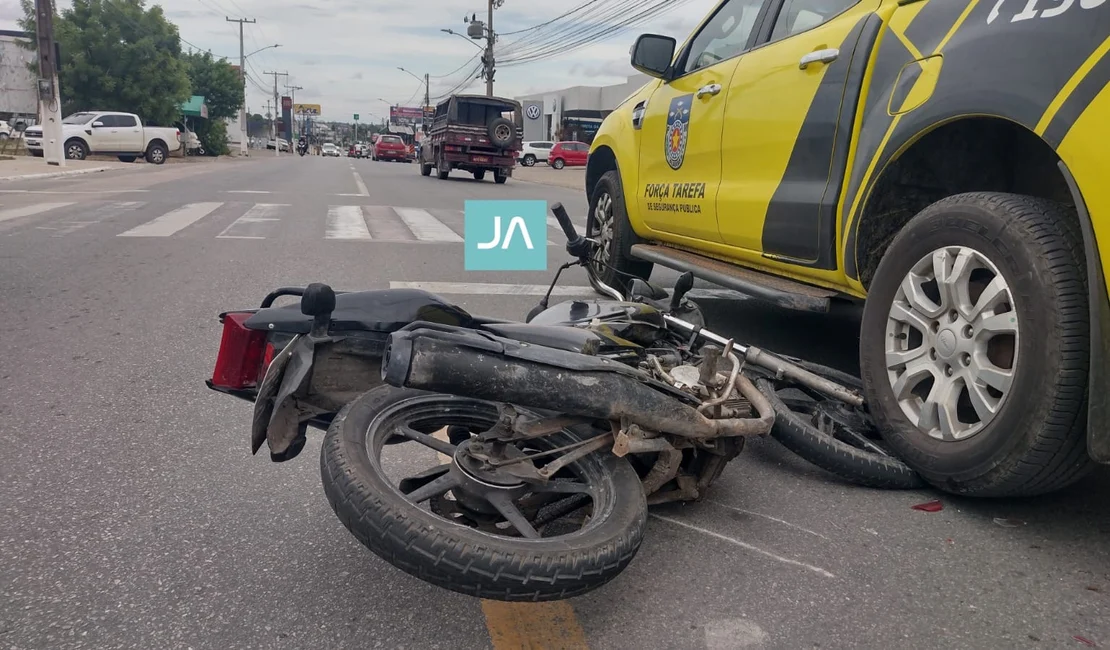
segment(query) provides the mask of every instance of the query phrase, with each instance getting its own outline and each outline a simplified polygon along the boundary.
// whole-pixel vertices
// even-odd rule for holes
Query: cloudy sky
[[[440,32],[443,27],[466,33],[463,18],[477,12],[480,21],[487,11],[485,0],[326,0],[313,5],[306,0],[161,0],[147,4],[160,4],[170,20],[177,24],[183,39],[201,49],[238,60],[238,25],[224,21],[226,16],[255,18],[258,22],[245,28],[246,53],[277,43],[280,48],[264,50],[248,57],[248,105],[252,111],[263,112],[267,96],[262,87],[272,89],[273,78],[262,74],[268,71],[289,71],[289,79],[279,77],[279,83],[304,87],[295,94],[298,102],[321,103],[325,119],[348,120],[358,112],[363,122],[389,114],[386,102],[419,105],[424,90],[421,82],[397,69],[398,65],[418,75],[432,74],[431,96],[446,93],[478,65],[476,42]],[[666,11],[651,20],[569,53],[513,66],[499,67],[494,81],[497,95],[515,96],[579,85],[605,85],[623,82],[633,71],[628,64],[628,49],[637,34],[647,31],[666,33],[682,41],[718,0],[669,0]],[[495,13],[495,32],[522,31],[552,19],[589,0],[507,0]],[[18,0],[0,0],[0,29],[15,29],[20,12]],[[544,31],[504,36],[499,45],[508,49],[514,39],[526,38]],[[553,24],[544,30],[580,28],[563,21]],[[594,0],[599,5],[621,5],[621,0]],[[481,92],[485,83],[477,80],[468,88]],[[57,0],[59,9],[69,7],[69,0]]]

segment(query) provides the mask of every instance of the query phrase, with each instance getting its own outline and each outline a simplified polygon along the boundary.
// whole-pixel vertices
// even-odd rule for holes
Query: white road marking
[[[261,239],[266,238],[258,235],[259,231],[263,229],[259,224],[263,224],[281,220],[275,216],[281,207],[287,207],[291,204],[255,204],[219,234],[216,238],[242,238]]]
[[[706,650],[735,650],[748,647],[761,646],[767,640],[767,634],[760,626],[748,620],[742,618],[711,620],[705,626],[705,644]]]
[[[118,237],[168,237],[195,223],[210,214],[223,205],[223,202],[205,202],[188,204],[167,213],[151,221],[119,234]]]
[[[361,177],[356,171],[352,171],[353,176],[357,187],[361,196],[370,196],[367,188]]]
[[[329,206],[325,238],[329,239],[352,240],[372,240],[364,217],[359,206]]]
[[[731,506],[714,500],[707,500],[707,502],[737,512],[767,519],[815,536],[828,541],[832,541],[829,538],[819,533],[779,518],[772,516]]]
[[[463,238],[457,234],[425,210],[414,208],[402,208],[398,207],[393,209],[419,241],[442,242],[464,242]]]
[[[367,221],[373,238],[380,241],[414,241],[414,235],[399,219],[398,215],[393,208],[386,206],[364,206],[363,210],[367,216]]]
[[[653,513],[650,516],[663,521],[707,535],[714,538],[737,546],[780,562],[809,570],[828,578],[836,578],[834,574],[820,567],[781,556],[748,543],[680,520]]]
[[[11,208],[4,210],[0,210],[0,222],[18,218],[30,216],[60,208],[66,207],[75,204],[72,202],[66,202],[64,203],[43,203],[15,208]]]
[[[117,216],[123,213],[132,211],[144,205],[144,202],[112,202],[95,210],[90,214],[81,215],[89,218],[88,219],[77,221],[78,220],[62,222],[68,227],[58,229],[58,233],[53,236],[63,236],[84,228],[93,224],[99,223],[105,219]]]
[[[228,190],[227,193],[250,194],[271,194],[271,191],[253,190]]]
[[[542,296],[547,292],[549,285],[448,282],[410,282],[390,281],[390,289],[415,289],[427,291],[433,293],[463,295],[515,295]],[[556,286],[552,292],[552,296],[588,296],[595,292],[591,287],[575,286]]]

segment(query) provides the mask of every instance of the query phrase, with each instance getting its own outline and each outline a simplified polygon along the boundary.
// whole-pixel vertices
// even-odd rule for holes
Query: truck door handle
[[[705,96],[714,96],[720,93],[722,89],[721,85],[716,83],[712,83],[699,88],[696,94],[696,98],[700,99]]]
[[[799,64],[799,69],[805,70],[811,63],[823,63],[827,64],[836,60],[839,56],[839,50],[834,47],[829,49],[823,49],[814,51],[807,54],[802,57]]]

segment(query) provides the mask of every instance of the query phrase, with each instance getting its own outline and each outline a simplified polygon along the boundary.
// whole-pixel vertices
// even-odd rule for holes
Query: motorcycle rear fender
[[[302,445],[296,444],[308,425],[324,428],[341,408],[361,394],[381,384],[380,371],[382,345],[380,341],[355,336],[315,339],[307,335],[297,335],[272,362],[256,398],[252,434],[252,453],[257,453],[264,441],[268,444],[272,461],[279,462],[292,459],[299,453]]]

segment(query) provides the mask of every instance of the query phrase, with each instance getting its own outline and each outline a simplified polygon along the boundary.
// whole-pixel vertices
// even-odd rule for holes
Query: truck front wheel
[[[623,191],[618,171],[605,172],[596,184],[590,196],[589,211],[587,218],[587,237],[596,237],[600,244],[592,253],[588,268],[590,283],[601,293],[597,280],[613,288],[626,288],[630,282],[629,275],[647,280],[652,272],[653,264],[631,257],[631,247],[638,239],[629,222]]]
[[[906,225],[886,250],[869,289],[861,331],[861,370],[871,411],[885,439],[906,463],[939,489],[974,496],[1025,496],[1051,492],[1079,480],[1093,465],[1086,450],[1086,417],[1089,359],[1089,318],[1082,243],[1074,217],[1057,202],[1014,194],[972,193],[949,197],[923,210]]]
[[[66,142],[65,147],[65,158],[72,160],[85,160],[89,152],[87,145],[80,139],[75,138]]]

